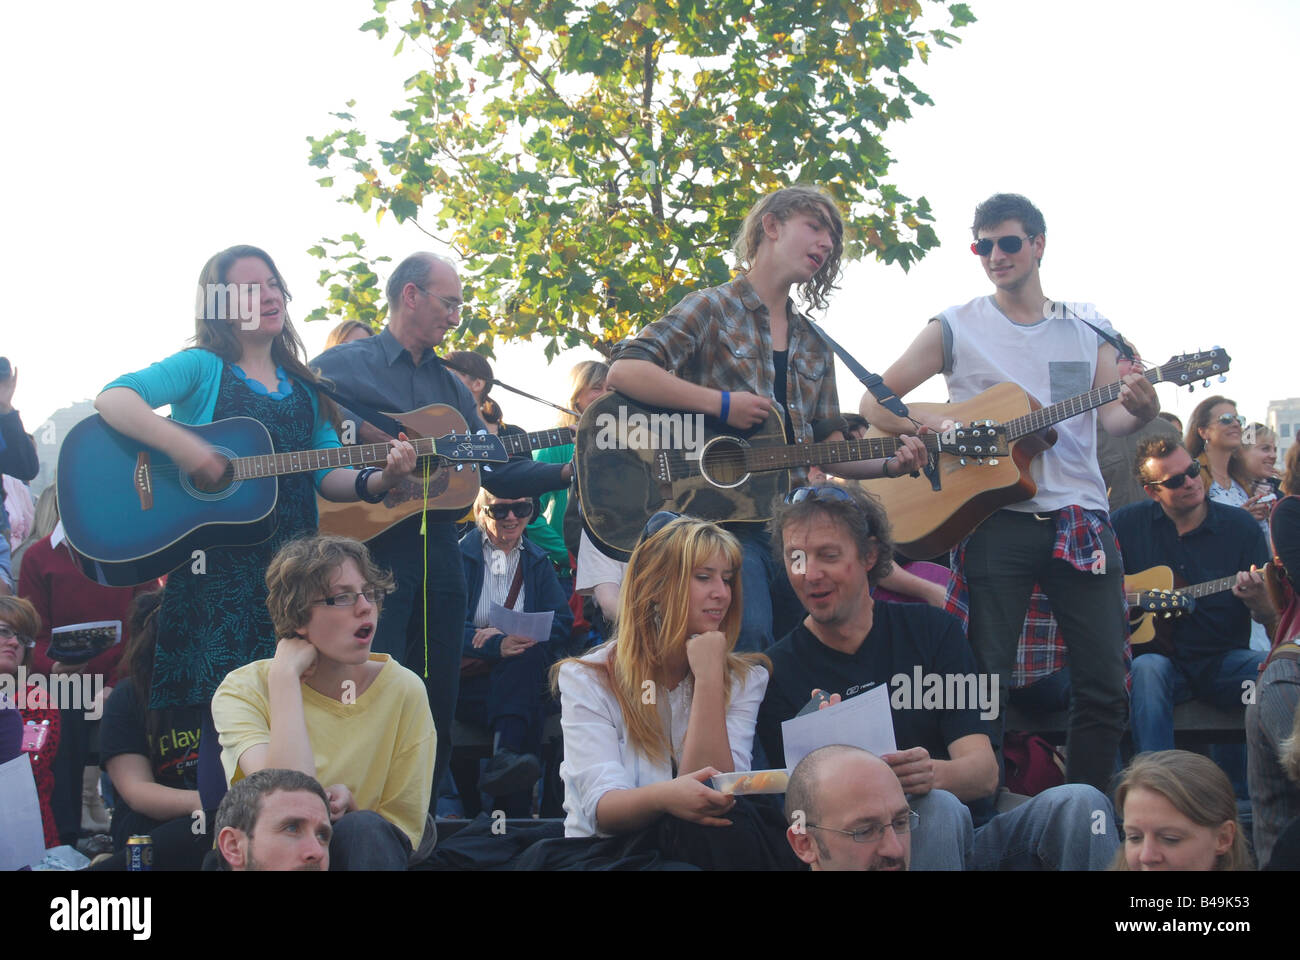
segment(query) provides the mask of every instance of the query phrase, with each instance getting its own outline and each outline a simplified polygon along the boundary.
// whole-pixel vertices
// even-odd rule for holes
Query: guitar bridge
[[[150,458],[148,451],[140,451],[137,456],[137,461],[134,476],[134,485],[140,500],[142,510],[147,511],[153,507],[153,499]]]

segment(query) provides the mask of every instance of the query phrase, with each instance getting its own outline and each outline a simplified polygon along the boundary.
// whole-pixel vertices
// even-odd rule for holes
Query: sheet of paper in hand
[[[15,759],[0,765],[0,809],[3,813],[4,827],[0,832],[0,872],[8,872],[39,863],[45,856],[44,831],[37,792],[29,756],[21,752]]]
[[[878,756],[897,751],[887,684],[879,684],[864,692],[837,704],[782,723],[786,767],[791,770],[809,753],[823,746],[841,744],[860,747]]]
[[[510,610],[499,604],[494,602],[490,605],[489,616],[490,624],[507,635],[519,636],[539,642],[546,642],[549,638],[554,615],[554,610],[532,613]]]

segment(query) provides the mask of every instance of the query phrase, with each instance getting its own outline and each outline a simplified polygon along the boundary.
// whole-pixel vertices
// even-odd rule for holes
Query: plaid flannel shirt
[[[1023,688],[1066,667],[1065,639],[1051,612],[1050,601],[1035,583],[1020,638],[1012,680],[1013,689]],[[1110,527],[1108,515],[1102,511],[1092,511],[1073,505],[1057,511],[1056,534],[1052,557],[1064,560],[1082,572],[1090,572],[1102,547],[1102,532]],[[953,575],[948,587],[945,609],[959,618],[965,631],[969,622],[969,589],[964,573],[964,555],[969,536],[953,549],[950,559]],[[1126,686],[1131,684],[1127,666],[1131,663],[1131,646],[1125,641]],[[1118,600],[1127,613],[1127,603],[1121,581]]]
[[[612,350],[611,363],[619,359],[646,360],[691,383],[732,392],[751,392],[775,400],[775,373],[768,310],[747,279],[742,274],[729,283],[688,294],[661,319],[646,326],[637,336],[623,341]],[[839,415],[833,352],[788,299],[789,328],[786,394],[794,442],[811,442],[813,421]]]

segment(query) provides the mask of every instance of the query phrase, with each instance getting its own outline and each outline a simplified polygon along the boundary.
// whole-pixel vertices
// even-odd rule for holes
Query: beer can
[[[128,871],[152,871],[152,837],[148,835],[133,835],[128,838],[126,849]]]

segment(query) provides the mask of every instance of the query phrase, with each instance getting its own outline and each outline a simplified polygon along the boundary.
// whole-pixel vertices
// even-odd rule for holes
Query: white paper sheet
[[[45,856],[44,832],[37,792],[29,756],[21,752],[17,758],[0,765],[0,872],[8,872],[39,863]]]
[[[499,604],[494,602],[490,604],[489,623],[501,632],[534,640],[540,643],[549,641],[554,614],[553,610],[531,613],[510,610]]]
[[[786,767],[792,770],[804,756],[816,749],[835,743],[860,747],[878,756],[896,751],[888,685],[882,683],[864,693],[804,716],[793,718],[782,723]]]

